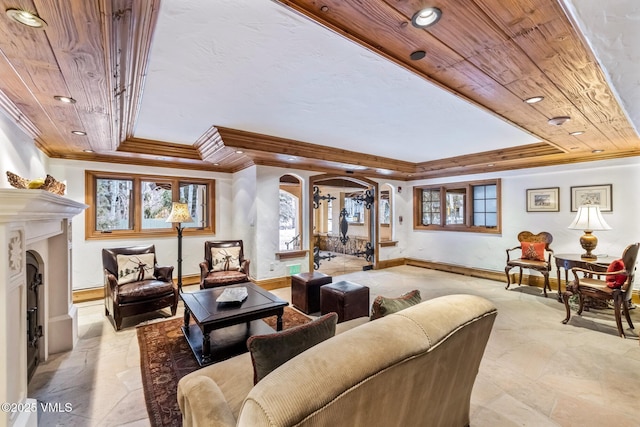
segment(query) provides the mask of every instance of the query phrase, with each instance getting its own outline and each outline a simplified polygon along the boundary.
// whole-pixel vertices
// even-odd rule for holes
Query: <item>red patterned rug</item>
[[[182,419],[177,402],[177,383],[185,375],[196,370],[199,366],[180,328],[183,322],[182,317],[170,320],[137,327],[137,331],[144,393],[151,426],[158,427],[182,426]],[[283,330],[309,322],[309,318],[289,307],[285,307],[283,318]],[[263,319],[265,322],[275,329],[276,316]]]

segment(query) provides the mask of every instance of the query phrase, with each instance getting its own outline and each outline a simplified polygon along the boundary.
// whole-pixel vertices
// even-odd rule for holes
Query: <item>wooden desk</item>
[[[586,269],[592,269],[595,267],[593,266],[606,268],[611,262],[619,258],[620,257],[602,256],[591,259],[586,259],[581,257],[581,254],[554,254],[557,270],[558,292],[558,301],[563,303],[562,296],[562,287],[560,271],[561,266],[565,271],[565,292],[568,281],[568,276],[569,270],[573,267],[578,267]]]

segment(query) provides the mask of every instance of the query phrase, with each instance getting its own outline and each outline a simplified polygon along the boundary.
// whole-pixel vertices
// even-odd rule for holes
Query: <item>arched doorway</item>
[[[378,201],[376,195],[378,191],[377,183],[366,178],[340,175],[318,175],[310,178],[310,204],[309,233],[312,250],[309,267],[310,271],[315,270],[333,276],[374,268],[377,263],[377,217]]]

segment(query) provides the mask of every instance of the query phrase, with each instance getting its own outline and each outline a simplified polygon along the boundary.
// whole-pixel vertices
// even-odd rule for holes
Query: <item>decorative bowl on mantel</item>
[[[48,174],[45,179],[41,179],[29,180],[21,177],[7,170],[6,174],[9,182],[12,187],[20,189],[42,189],[58,195],[64,195],[66,186]]]

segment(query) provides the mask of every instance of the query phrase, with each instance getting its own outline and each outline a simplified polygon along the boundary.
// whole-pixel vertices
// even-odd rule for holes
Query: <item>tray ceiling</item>
[[[411,15],[428,3],[420,1],[269,0],[195,1],[72,0],[63,4],[37,0],[16,2],[0,0],[4,9],[18,7],[37,12],[48,24],[44,30],[30,29],[10,21],[5,14],[0,19],[0,105],[50,157],[232,172],[255,164],[413,179],[579,162],[640,155],[640,142],[632,121],[640,121],[640,89],[635,82],[640,55],[634,41],[639,39],[640,6],[629,0],[604,9],[594,0],[519,0],[434,0],[427,4],[443,10],[441,22],[424,30],[411,26]],[[549,125],[549,118],[568,115],[572,119],[561,126]],[[76,104],[60,104],[53,95],[73,96]],[[536,104],[523,103],[523,99],[541,94],[546,99]],[[416,61],[409,58],[414,51],[425,51],[425,57]],[[83,130],[87,135],[72,135],[71,130]]]

